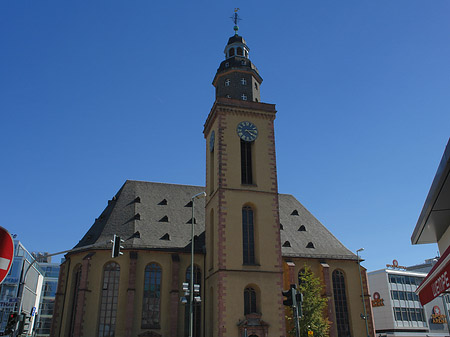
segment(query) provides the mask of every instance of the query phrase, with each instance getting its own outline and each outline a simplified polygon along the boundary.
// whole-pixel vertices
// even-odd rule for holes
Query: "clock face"
[[[242,121],[244,122],[240,122],[237,126],[237,133],[239,137],[243,140],[247,142],[251,142],[255,140],[256,139],[258,135],[258,131],[256,126],[252,123],[247,121]]]
[[[209,145],[209,146],[211,153],[214,149],[215,135],[215,131],[213,130],[210,136]]]

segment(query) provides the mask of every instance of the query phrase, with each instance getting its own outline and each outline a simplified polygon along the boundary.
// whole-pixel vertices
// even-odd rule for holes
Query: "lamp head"
[[[360,252],[364,250],[364,248],[361,248],[356,251],[356,252]]]

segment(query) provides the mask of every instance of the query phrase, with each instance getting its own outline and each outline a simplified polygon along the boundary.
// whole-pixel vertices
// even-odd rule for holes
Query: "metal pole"
[[[194,207],[195,199],[198,199],[202,197],[206,197],[206,192],[202,192],[195,195],[191,198],[192,203],[191,234],[191,253],[190,288],[190,295],[189,293],[190,301],[189,305],[190,311],[189,337],[193,337],[193,316],[194,286]]]
[[[299,313],[297,305],[296,296],[297,292],[296,288],[292,287],[291,290],[292,297],[293,301],[292,310],[293,308],[293,317],[295,321],[295,327],[296,337],[300,337],[299,315],[298,313]]]
[[[365,322],[366,330],[367,337],[370,337],[369,332],[367,319],[366,304],[365,306],[364,290],[362,280],[360,264],[359,252],[364,250],[364,248],[361,248],[356,251],[357,252],[358,266],[360,281],[361,287],[362,299],[364,314],[364,318]]]

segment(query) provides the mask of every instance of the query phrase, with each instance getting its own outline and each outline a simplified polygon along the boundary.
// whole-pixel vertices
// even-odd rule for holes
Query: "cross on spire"
[[[235,8],[234,11],[234,15],[231,17],[229,17],[233,20],[234,24],[234,28],[235,34],[236,36],[239,29],[238,24],[237,26],[238,21],[242,20],[241,19],[238,15],[238,11],[240,10],[239,8]]]

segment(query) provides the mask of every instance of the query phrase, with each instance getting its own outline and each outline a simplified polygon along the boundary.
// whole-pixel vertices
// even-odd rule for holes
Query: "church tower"
[[[213,81],[216,91],[216,99],[204,125],[204,135],[207,140],[205,226],[206,237],[205,282],[205,337],[241,337],[246,332],[248,336],[285,336],[285,320],[281,294],[282,286],[282,265],[274,131],[275,104],[260,103],[260,87],[262,79],[249,57],[249,49],[243,37],[238,35],[238,26],[234,25],[235,35],[230,37],[225,48],[225,60],[221,62]]]

